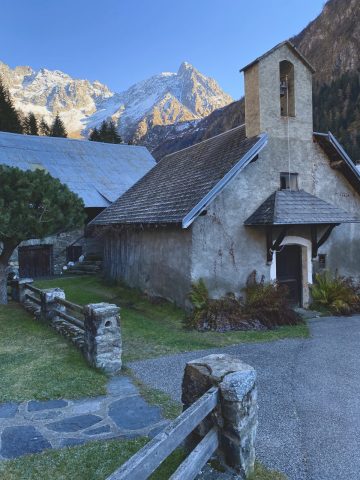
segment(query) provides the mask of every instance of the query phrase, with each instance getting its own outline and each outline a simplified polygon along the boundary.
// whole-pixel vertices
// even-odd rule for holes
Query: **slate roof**
[[[114,201],[127,190],[157,163],[145,147],[112,144],[80,140],[38,136],[32,136],[0,132],[0,164],[18,167],[24,170],[40,168],[44,169],[65,184],[82,198],[86,207],[106,207]]]
[[[321,199],[302,190],[297,191],[285,190],[280,190],[275,192],[258,208],[255,211],[243,224],[250,226],[267,225],[281,225],[320,224],[359,223],[360,218],[353,215]]]
[[[266,144],[267,137],[262,135],[246,139],[244,125],[233,129],[192,146],[166,156],[151,170],[131,188],[115,202],[95,218],[89,225],[130,224],[165,224],[172,223],[181,224],[185,229],[201,210],[232,177],[254,157],[259,149]]]

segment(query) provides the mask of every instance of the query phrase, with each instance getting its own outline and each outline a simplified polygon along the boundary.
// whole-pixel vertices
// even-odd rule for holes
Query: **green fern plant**
[[[359,311],[360,298],[356,291],[356,287],[352,283],[351,279],[347,279],[336,274],[333,276],[327,271],[316,274],[314,284],[310,286],[312,298],[312,308],[323,310],[327,310],[334,314],[350,314]]]
[[[201,278],[196,282],[192,283],[192,288],[189,294],[190,301],[196,310],[202,310],[208,305],[209,301],[209,295],[208,290],[203,279]]]

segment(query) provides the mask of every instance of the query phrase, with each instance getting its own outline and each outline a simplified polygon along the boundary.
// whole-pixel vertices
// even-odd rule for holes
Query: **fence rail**
[[[26,293],[25,296],[26,299],[31,301],[32,302],[33,302],[38,305],[41,306],[41,300],[33,295],[29,294]]]
[[[74,303],[62,298],[57,298],[57,303],[58,303],[72,310],[82,314],[84,313],[84,307]]]
[[[60,310],[56,309],[54,311],[58,317],[62,318],[63,319],[81,329],[84,330],[84,321],[83,321],[66,313]]]
[[[200,423],[206,417],[216,408],[218,401],[219,389],[213,386],[201,397],[186,410],[163,431],[155,437],[132,457],[121,467],[110,476],[107,480],[145,479],[149,477],[159,466],[186,438]],[[198,445],[192,453],[192,459],[196,458],[196,464],[197,472],[207,462],[214,451],[217,447],[217,434],[216,430],[212,430],[210,435],[205,437]],[[174,479],[189,480],[194,478],[194,470],[186,459],[175,474]]]
[[[36,287],[29,283],[26,283],[25,285],[26,289],[27,289],[39,295],[41,294],[42,290]]]
[[[208,461],[218,448],[219,444],[218,432],[217,428],[213,427],[202,440],[182,463],[170,478],[169,480],[191,480],[196,477],[201,469]]]

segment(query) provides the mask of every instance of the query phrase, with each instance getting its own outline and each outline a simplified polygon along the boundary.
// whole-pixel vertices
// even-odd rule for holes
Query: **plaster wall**
[[[311,140],[313,129],[312,96],[312,72],[286,44],[279,48],[250,67],[245,72],[245,91],[246,125],[248,136],[256,135],[266,131],[271,137],[287,138],[288,121],[293,137],[304,140]],[[280,63],[283,59],[289,61],[294,65],[295,117],[282,117],[280,103]]]
[[[326,260],[326,268],[334,272],[338,271],[341,275],[353,277],[360,280],[360,223],[354,223],[352,224],[341,224],[334,229],[326,243],[320,248],[318,253],[327,255]],[[329,162],[326,156],[318,146],[315,147],[319,154],[317,158],[316,167],[314,170],[315,195],[343,209],[360,217],[360,194],[351,186],[342,173],[330,167]],[[318,262],[316,258],[314,262],[314,270],[318,271]]]
[[[280,172],[287,171],[288,165],[288,154],[287,139],[279,138],[270,138],[268,144],[260,154],[258,159],[250,164],[232,180],[207,209],[207,214],[197,218],[193,225],[191,276],[193,281],[203,277],[212,296],[218,297],[228,292],[240,293],[246,282],[248,276],[255,268],[259,276],[264,275],[266,282],[271,280],[271,264],[267,264],[265,227],[245,227],[244,222],[280,185]],[[349,212],[360,213],[360,196],[354,190],[341,173],[331,168],[328,159],[317,144],[296,138],[291,138],[291,171],[298,173],[299,188],[317,196]],[[342,275],[360,276],[360,224],[345,224],[336,228],[319,252],[326,253],[329,268],[333,270],[337,268]],[[310,228],[306,226],[293,226],[288,229],[287,236],[298,237],[311,240]],[[307,300],[308,271],[303,271],[304,300]],[[277,226],[274,230],[274,239],[281,228]],[[325,227],[318,232],[319,239]]]
[[[174,301],[181,306],[186,306],[188,293],[190,289],[190,280],[191,242],[192,241],[191,228],[183,230],[179,227],[150,228],[142,230],[127,229],[107,234],[104,240],[104,270],[110,278],[124,281],[131,286],[140,288],[152,296],[160,296]]]

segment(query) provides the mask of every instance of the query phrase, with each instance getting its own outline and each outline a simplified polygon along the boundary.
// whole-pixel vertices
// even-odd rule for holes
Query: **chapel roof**
[[[250,226],[279,225],[303,225],[353,223],[360,223],[360,218],[341,209],[303,190],[293,190],[286,189],[276,191],[267,198],[243,224]]]
[[[244,124],[214,137],[166,156],[152,169],[122,196],[93,220],[89,225],[140,224],[181,224],[186,228],[192,221],[235,175],[252,160],[266,143],[267,137],[263,135],[246,138]]]

